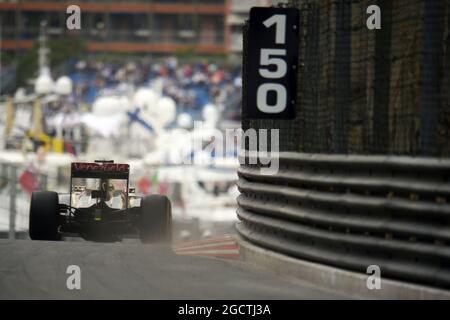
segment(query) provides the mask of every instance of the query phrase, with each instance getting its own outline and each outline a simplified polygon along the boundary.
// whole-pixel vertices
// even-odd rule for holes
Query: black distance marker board
[[[297,81],[299,34],[299,9],[292,8],[253,7],[250,11],[248,38],[248,61],[244,61],[247,65],[248,78],[247,89],[247,117],[251,119],[291,119],[295,117],[295,108],[297,96]]]

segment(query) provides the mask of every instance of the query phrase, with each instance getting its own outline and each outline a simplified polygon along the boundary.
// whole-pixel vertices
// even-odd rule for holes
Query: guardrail
[[[279,156],[279,172],[273,175],[261,175],[259,165],[242,165],[238,171],[239,177],[238,186],[240,191],[237,230],[246,239],[258,245],[295,257],[337,267],[365,273],[369,265],[378,265],[381,269],[382,276],[450,289],[450,159],[413,158],[409,157],[281,153],[272,156]],[[261,156],[266,162],[268,157],[261,154],[247,152],[241,159],[241,163],[251,163]]]
[[[26,236],[28,229],[28,216],[29,196],[20,187],[18,180],[25,168],[17,164],[9,163],[0,163],[0,237],[6,237],[6,233],[9,239]],[[48,177],[46,174],[36,173],[36,178],[38,182],[37,190],[47,190]]]

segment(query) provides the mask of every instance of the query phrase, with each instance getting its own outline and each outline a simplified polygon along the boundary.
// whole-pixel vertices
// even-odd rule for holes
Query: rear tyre
[[[29,227],[29,234],[31,239],[36,240],[60,240],[61,237],[58,231],[59,225],[59,204],[58,195],[56,192],[46,191],[36,191],[32,193],[30,206]]]
[[[145,197],[141,201],[141,215],[139,235],[142,243],[170,243],[172,236],[172,217],[170,200],[166,196],[160,195],[150,195]]]

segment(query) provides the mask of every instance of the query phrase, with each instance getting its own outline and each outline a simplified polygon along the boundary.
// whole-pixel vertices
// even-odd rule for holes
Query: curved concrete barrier
[[[235,236],[240,248],[241,259],[248,263],[269,269],[273,272],[286,277],[292,277],[310,283],[314,286],[338,293],[344,294],[360,299],[450,299],[450,291],[444,290],[382,278],[384,277],[381,271],[381,289],[376,289],[370,290],[367,286],[367,280],[370,275],[343,270],[294,258],[256,246],[245,240],[239,236]]]

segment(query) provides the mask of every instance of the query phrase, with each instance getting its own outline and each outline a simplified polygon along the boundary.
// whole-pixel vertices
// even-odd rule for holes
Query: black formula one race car
[[[142,243],[159,243],[170,242],[172,230],[171,204],[168,197],[161,195],[138,196],[133,189],[129,187],[129,164],[118,164],[111,161],[95,161],[95,163],[71,163],[71,169],[70,190],[69,194],[60,194],[50,191],[39,191],[33,192],[30,205],[29,234],[32,240],[61,240],[62,236],[80,236],[86,240],[108,242],[120,241],[126,235],[138,235]]]

